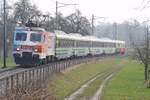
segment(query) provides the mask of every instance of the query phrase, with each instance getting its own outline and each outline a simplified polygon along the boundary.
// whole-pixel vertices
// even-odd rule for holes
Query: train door
[[[48,55],[50,56],[54,56],[55,54],[55,34],[53,33],[48,33],[47,41],[48,43]]]

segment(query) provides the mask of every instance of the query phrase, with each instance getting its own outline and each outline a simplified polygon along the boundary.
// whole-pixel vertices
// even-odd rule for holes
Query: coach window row
[[[72,40],[59,39],[55,42],[57,42],[56,45],[57,48],[62,47],[74,47],[74,41]]]
[[[92,47],[104,47],[104,43],[98,42],[92,42]]]
[[[90,41],[75,41],[76,43],[76,47],[90,47]]]
[[[115,47],[115,43],[104,43],[104,47]]]
[[[125,44],[117,43],[117,46],[118,48],[125,47]]]

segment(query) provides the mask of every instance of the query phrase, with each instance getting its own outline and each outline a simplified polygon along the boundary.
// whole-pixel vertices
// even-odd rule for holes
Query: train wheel
[[[42,65],[48,64],[47,63],[46,59],[42,59]]]

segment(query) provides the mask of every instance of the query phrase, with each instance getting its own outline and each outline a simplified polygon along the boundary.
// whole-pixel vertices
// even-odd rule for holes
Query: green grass
[[[10,57],[6,59],[6,64],[8,68],[11,68],[15,66],[16,65],[12,57]],[[0,58],[0,68],[4,67],[3,66],[3,60],[4,59]]]
[[[99,89],[101,83],[102,85],[103,80],[108,77],[108,76],[114,72],[116,72],[116,74],[119,70],[119,69],[123,68],[125,63],[126,63],[126,60],[122,59],[123,60],[116,60],[116,64],[111,65],[107,64],[110,66],[111,66],[111,70],[109,70],[95,80],[87,87],[83,93],[78,96],[79,100],[82,100],[84,98],[89,98],[93,96],[94,94],[95,93],[96,93],[97,89]]]
[[[61,100],[72,93],[73,92],[79,88],[80,88],[81,85],[85,83],[92,78],[101,73],[107,70],[111,70],[116,67],[116,65],[120,64],[123,60],[118,58],[114,59],[107,58],[107,59],[100,61],[96,61],[89,64],[81,65],[79,66],[81,67],[78,67],[70,71],[64,72],[66,73],[61,73],[58,75],[56,75],[50,85],[49,90],[52,91],[53,91],[53,93],[57,100]],[[95,89],[94,90],[95,92]]]
[[[82,100],[84,98],[89,98],[96,92],[100,85],[106,77],[108,75],[102,75],[104,76],[100,77],[90,84],[84,91],[84,92],[77,97],[79,100]]]
[[[104,93],[103,98],[102,100],[150,100],[150,89],[146,88],[146,84],[144,82],[144,67],[140,64],[139,63],[139,62],[131,60],[128,60],[126,64],[124,65],[127,66],[122,69],[124,70],[122,70],[113,78],[109,81],[107,88],[106,88]]]

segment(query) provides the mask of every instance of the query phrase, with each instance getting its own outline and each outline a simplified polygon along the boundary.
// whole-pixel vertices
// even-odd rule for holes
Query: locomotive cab
[[[16,64],[25,65],[31,65],[39,63],[46,58],[48,44],[47,41],[48,34],[44,29],[38,28],[30,28],[30,30],[28,29],[22,28],[21,30],[19,27],[19,31],[17,28],[16,31],[14,33],[14,39],[13,54]]]

